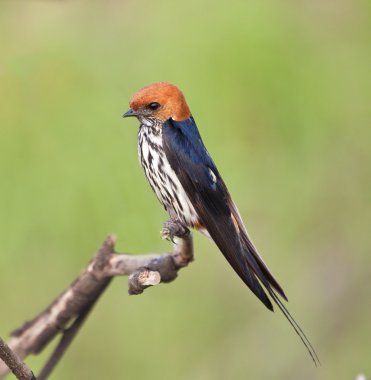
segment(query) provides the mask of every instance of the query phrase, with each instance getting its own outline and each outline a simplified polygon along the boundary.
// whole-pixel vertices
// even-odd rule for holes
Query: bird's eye
[[[157,102],[153,102],[149,104],[148,107],[149,109],[153,110],[157,110],[160,106],[161,105]]]

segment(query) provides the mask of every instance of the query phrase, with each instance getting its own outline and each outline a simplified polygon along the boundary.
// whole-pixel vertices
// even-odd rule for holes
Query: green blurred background
[[[177,84],[185,93],[204,140],[237,203],[253,239],[290,298],[289,307],[314,344],[323,363],[317,370],[291,328],[279,313],[268,313],[235,275],[210,240],[195,234],[196,262],[182,272],[175,283],[154,287],[138,297],[128,297],[125,278],[116,278],[51,378],[55,379],[338,379],[353,379],[361,372],[371,375],[371,231],[371,84],[370,1],[235,1],[72,1],[2,1],[0,5],[0,294],[1,300],[0,335],[6,338],[10,331],[35,315],[76,276],[110,231],[118,233],[118,251],[136,253],[168,251],[169,244],[160,240],[159,231],[167,217],[150,190],[137,161],[137,121],[121,119],[133,92],[145,85],[162,79]],[[50,351],[27,360],[36,373]]]

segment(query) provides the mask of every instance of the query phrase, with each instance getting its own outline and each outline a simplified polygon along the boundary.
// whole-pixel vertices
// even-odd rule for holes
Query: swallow
[[[144,87],[135,93],[130,102],[130,108],[122,117],[136,117],[140,124],[138,135],[138,154],[140,163],[152,189],[172,220],[184,226],[198,230],[212,239],[239,277],[256,296],[269,310],[273,311],[272,300],[282,312],[304,344],[315,364],[320,362],[312,345],[301,328],[282,302],[288,300],[282,288],[266,265],[249,236],[239,212],[218,170],[204,144],[184,96],[177,86],[166,82],[159,82]]]

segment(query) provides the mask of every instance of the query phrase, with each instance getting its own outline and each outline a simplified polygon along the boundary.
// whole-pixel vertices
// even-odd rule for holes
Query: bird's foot
[[[162,239],[165,239],[170,241],[174,243],[174,237],[177,237],[182,238],[186,236],[190,233],[189,229],[185,226],[177,219],[170,219],[164,223],[163,227],[160,233]]]

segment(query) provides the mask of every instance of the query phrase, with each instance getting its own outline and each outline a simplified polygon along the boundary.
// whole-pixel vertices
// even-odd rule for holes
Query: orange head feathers
[[[183,94],[178,87],[172,84],[164,82],[158,82],[142,88],[134,94],[130,102],[131,109],[123,116],[140,116],[149,117],[160,120],[163,122],[171,118],[176,121],[182,121],[192,116]]]

